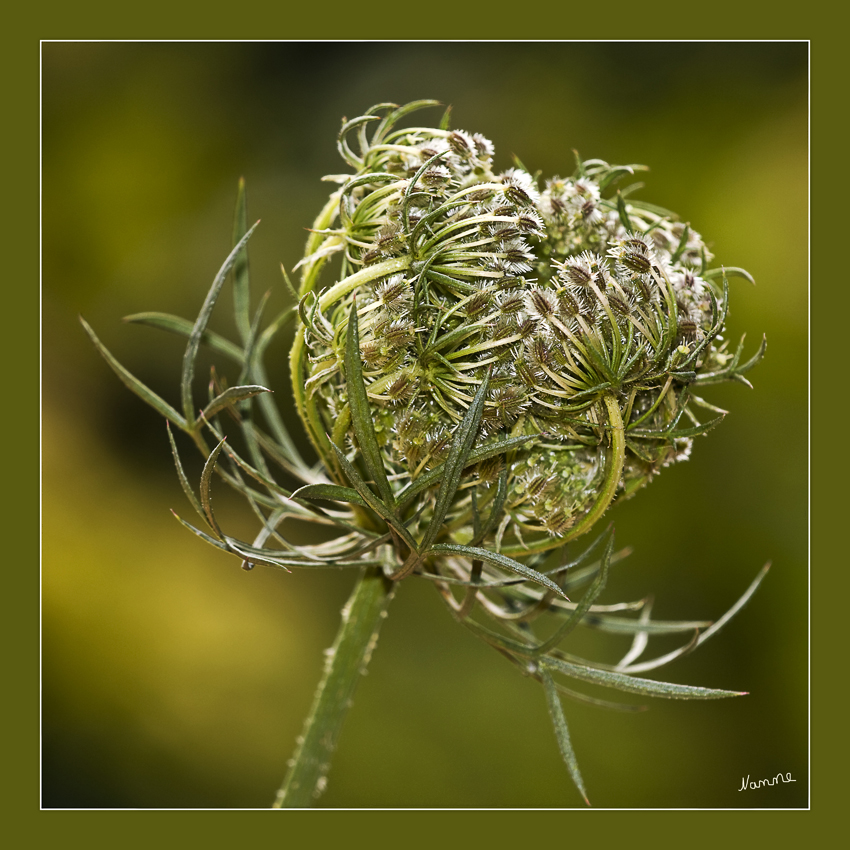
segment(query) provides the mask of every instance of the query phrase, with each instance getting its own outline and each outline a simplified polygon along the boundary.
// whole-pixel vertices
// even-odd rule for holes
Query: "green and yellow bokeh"
[[[655,595],[655,617],[717,618],[768,560],[773,570],[753,601],[725,630],[694,654],[659,672],[667,681],[751,691],[744,699],[700,704],[651,701],[648,713],[625,715],[564,703],[589,795],[596,807],[788,807],[807,804],[807,685],[808,45],[795,43],[46,43],[43,47],[43,806],[48,807],[267,807],[282,778],[354,575],[239,571],[237,562],[188,535],[168,512],[190,513],[173,470],[164,423],[123,387],[93,349],[76,319],[81,313],[125,366],[175,404],[183,342],[147,328],[120,325],[127,314],[156,309],[193,318],[229,246],[238,177],[247,181],[250,217],[263,220],[250,245],[254,294],[272,289],[269,317],[288,302],[278,267],[299,260],[308,227],[330,190],[320,176],[346,170],[334,147],[338,123],[377,102],[435,98],[453,106],[453,125],[491,137],[504,168],[513,153],[544,175],[571,173],[574,147],[584,156],[650,165],[642,198],[680,212],[711,244],[718,261],[750,270],[758,285],[732,280],[730,335],[746,332],[751,353],[766,332],[768,356],[749,376],[755,386],[711,387],[705,397],[732,412],[717,430],[697,440],[691,460],[667,471],[638,497],[611,510],[619,541],[636,549],[612,574],[603,602]],[[557,807],[581,804],[562,765],[540,689],[453,622],[433,589],[412,579],[400,587],[345,728],[321,805],[349,807]],[[268,357],[273,389],[292,430],[299,432],[288,387],[285,338]],[[244,505],[219,486],[216,512],[237,536],[250,537],[253,521]],[[588,658],[617,659],[628,644],[585,630],[570,639]],[[792,772],[794,784],[739,793],[743,776],[767,778]],[[213,317],[217,331],[232,332],[226,297]]]

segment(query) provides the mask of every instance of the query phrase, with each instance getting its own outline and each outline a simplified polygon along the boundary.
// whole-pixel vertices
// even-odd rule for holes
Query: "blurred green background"
[[[247,178],[250,217],[263,220],[250,245],[254,291],[273,290],[268,316],[287,303],[278,267],[298,262],[308,227],[330,190],[319,177],[346,170],[334,149],[338,123],[377,102],[435,98],[453,106],[453,126],[493,138],[501,168],[515,152],[530,169],[564,176],[573,170],[573,154],[652,166],[639,197],[675,210],[710,242],[719,262],[749,269],[758,286],[733,279],[729,336],[747,332],[750,353],[767,333],[768,357],[751,375],[755,390],[736,385],[711,388],[706,397],[733,412],[717,430],[697,441],[691,461],[664,472],[644,493],[612,510],[619,542],[636,550],[613,574],[603,602],[655,595],[655,617],[715,619],[737,598],[767,559],[774,567],[750,605],[709,644],[656,675],[671,681],[751,691],[747,698],[703,704],[654,700],[648,713],[625,715],[564,703],[591,802],[600,807],[805,807],[808,793],[807,360],[808,55],[806,43],[47,43],[43,45],[43,798],[44,807],[266,807],[283,776],[354,575],[239,571],[238,563],[183,531],[167,510],[190,513],[173,470],[164,423],[121,385],[93,349],[76,320],[82,313],[125,366],[175,404],[183,343],[153,330],[119,323],[126,314],[157,309],[193,318],[228,249],[237,180]],[[559,758],[541,689],[454,622],[432,588],[412,578],[400,586],[367,677],[362,681],[320,804],[329,807],[561,807],[581,803]],[[583,631],[570,648],[604,661],[619,658],[628,644]],[[295,429],[282,339],[268,362],[276,398]],[[216,509],[233,533],[252,534],[250,513],[219,486]],[[742,777],[766,778],[790,771],[795,783],[740,793]],[[214,318],[220,331],[230,332],[226,297]]]

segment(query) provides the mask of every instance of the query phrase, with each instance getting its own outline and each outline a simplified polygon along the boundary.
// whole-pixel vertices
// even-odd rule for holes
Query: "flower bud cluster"
[[[494,172],[494,145],[482,135],[436,128],[382,129],[369,143],[361,132],[362,156],[353,158],[358,171],[339,190],[339,228],[327,231],[345,257],[338,284],[326,290],[305,329],[309,358],[306,390],[329,435],[346,424],[345,339],[350,309],[357,309],[364,380],[387,473],[399,490],[445,460],[453,433],[487,374],[489,387],[476,447],[522,434],[532,438],[523,447],[470,468],[460,498],[494,501],[500,484],[505,488],[498,542],[556,544],[591,508],[611,467],[612,442],[627,434],[625,456],[616,471],[620,492],[633,492],[661,467],[688,456],[692,438],[677,436],[674,427],[684,413],[690,426],[697,421],[689,405],[687,387],[697,374],[719,368],[727,356],[715,345],[724,294],[703,274],[711,255],[697,232],[652,207],[605,197],[607,187],[621,171],[597,160],[581,164],[574,177],[548,179],[542,188],[521,166]],[[462,504],[447,526],[461,542],[474,536]],[[343,282],[355,273],[360,284],[349,288]]]

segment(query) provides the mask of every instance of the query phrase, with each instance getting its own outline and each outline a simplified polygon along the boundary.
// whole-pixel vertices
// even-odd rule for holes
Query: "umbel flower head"
[[[495,145],[480,134],[439,127],[394,128],[399,114],[368,114],[343,125],[338,147],[355,174],[335,177],[342,185],[331,197],[320,229],[312,236],[300,293],[303,328],[291,356],[297,404],[315,446],[343,484],[336,449],[351,453],[359,448],[346,371],[347,337],[355,329],[365,395],[381,466],[393,499],[402,499],[445,466],[454,435],[480,388],[486,384],[479,424],[455,499],[439,536],[458,544],[487,543],[513,557],[553,548],[590,529],[616,497],[632,494],[664,467],[689,456],[694,438],[717,424],[724,414],[692,392],[696,386],[739,376],[755,362],[740,365],[721,336],[729,298],[725,278],[699,234],[668,211],[612,193],[615,182],[641,167],[580,160],[573,175],[540,182],[519,164],[500,172],[494,165]],[[334,254],[342,257],[338,283],[319,289],[319,271]],[[412,526],[427,527],[434,509],[420,499],[409,507]],[[475,514],[491,506],[486,536]]]
[[[576,555],[568,543],[593,528],[615,499],[632,495],[664,467],[688,457],[694,439],[710,430],[725,414],[696,394],[702,385],[743,378],[765,350],[744,363],[723,337],[731,275],[749,277],[740,269],[717,267],[700,235],[670,212],[632,198],[638,186],[614,187],[641,167],[578,159],[574,173],[540,181],[517,161],[507,170],[496,168],[494,144],[480,134],[448,129],[448,112],[438,126],[397,128],[401,120],[432,100],[399,107],[384,103],[342,126],[337,146],[353,173],[326,178],[339,184],[315,221],[302,262],[297,303],[261,329],[264,299],[252,318],[246,244],[254,229],[247,226],[244,186],[240,186],[233,249],[217,275],[194,323],[163,313],[142,313],[128,319],[188,337],[182,368],[180,412],[127,371],[82,322],[96,346],[123,382],[192,441],[205,458],[198,496],[187,479],[173,434],[169,435],[179,479],[205,530],[180,521],[207,542],[240,558],[244,567],[356,569],[360,573],[276,807],[309,806],[325,787],[327,767],[357,679],[368,661],[396,584],[410,574],[432,583],[460,622],[543,686],[561,753],[576,787],[587,800],[560,697],[626,710],[642,708],[589,697],[563,683],[573,679],[640,695],[684,699],[717,699],[741,692],[661,682],[633,675],[658,668],[707,640],[748,600],[767,568],[718,622],[652,620],[649,601],[595,604],[619,558],[611,527]],[[275,334],[293,318],[297,325],[289,361],[296,407],[321,462],[315,466],[301,455],[269,393],[263,356]],[[251,543],[226,535],[212,510],[211,489],[215,474],[246,498],[261,524]],[[560,644],[579,626],[633,635],[632,646],[615,666],[566,654]],[[213,371],[208,400],[200,413],[194,395],[195,364],[202,343],[240,367],[233,386]],[[211,332],[207,324],[231,271],[238,344]],[[337,534],[325,542],[299,545],[286,538],[289,518],[321,525]],[[656,658],[641,660],[649,634],[685,633],[689,642]],[[579,602],[566,595],[588,585]]]

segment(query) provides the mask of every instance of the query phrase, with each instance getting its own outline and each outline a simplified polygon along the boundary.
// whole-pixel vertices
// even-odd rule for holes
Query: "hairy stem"
[[[365,569],[342,612],[341,624],[334,644],[328,651],[324,675],[319,685],[290,769],[272,808],[305,808],[311,806],[324,789],[327,771],[358,680],[368,665],[386,610],[394,591],[394,584],[385,578],[379,567]]]
[[[622,476],[625,457],[625,440],[624,425],[618,401],[611,393],[605,393],[604,398],[610,427],[611,445],[607,460],[602,490],[593,506],[580,522],[563,538],[566,542],[589,531],[613,501]]]

